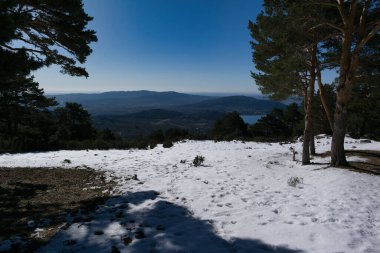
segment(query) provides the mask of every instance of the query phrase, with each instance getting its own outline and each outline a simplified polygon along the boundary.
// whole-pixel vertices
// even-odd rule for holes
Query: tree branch
[[[322,23],[315,26],[309,29],[312,30],[322,26],[329,26],[335,29],[341,31],[339,32],[344,32],[344,29],[331,23],[327,22],[326,23]]]
[[[15,51],[24,50],[30,52],[38,53],[42,54],[43,52],[43,51],[32,49],[24,47],[20,48],[14,48],[7,45],[1,45],[0,43],[0,46],[5,48],[9,50]]]
[[[348,24],[347,23],[347,17],[345,13],[344,12],[344,2],[341,0],[337,0],[338,5],[337,6],[338,9],[344,25]]]
[[[368,13],[369,3],[370,5],[371,0],[366,0],[364,5],[363,8],[360,18],[359,29],[359,34],[360,38],[363,38],[365,34],[366,22],[367,17]]]
[[[366,37],[364,37],[356,47],[353,54],[359,54],[360,52],[370,39],[377,34],[380,30],[380,20],[375,23],[375,27],[370,31]]]

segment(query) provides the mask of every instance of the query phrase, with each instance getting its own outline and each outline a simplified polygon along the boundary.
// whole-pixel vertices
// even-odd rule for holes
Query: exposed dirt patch
[[[17,236],[17,240],[23,242],[18,245],[13,245],[12,252],[33,252],[37,247],[46,242],[62,227],[70,221],[85,221],[91,219],[89,211],[94,210],[97,205],[104,202],[110,195],[110,191],[117,184],[113,181],[109,182],[105,180],[104,172],[99,172],[89,168],[81,169],[51,168],[0,168],[0,242],[7,239]]]
[[[380,151],[368,150],[350,150],[346,152],[348,156],[355,156],[362,157],[367,159],[368,160],[363,162],[361,161],[354,161],[350,162],[350,166],[354,169],[366,171],[374,173],[380,175]]]
[[[368,150],[346,150],[347,160],[349,161],[349,165],[351,165],[347,168],[357,171],[362,172],[366,172],[380,175],[380,151]],[[317,155],[323,157],[327,157],[331,155],[330,151]],[[359,157],[364,158],[367,160],[365,161],[357,161],[356,162],[354,158],[351,157]]]

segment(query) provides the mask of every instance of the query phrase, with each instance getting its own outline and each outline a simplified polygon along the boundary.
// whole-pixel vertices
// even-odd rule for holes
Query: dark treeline
[[[90,114],[78,103],[67,103],[62,107],[57,107],[57,102],[52,98],[45,97],[42,89],[38,89],[38,84],[33,82],[33,78],[25,78],[18,81],[10,82],[8,86],[1,86],[0,93],[1,98],[0,103],[0,152],[20,152],[68,149],[126,149],[135,148],[142,149],[153,148],[158,144],[164,144],[164,147],[171,147],[173,143],[185,139],[204,140],[227,141],[236,140],[273,142],[274,141],[293,141],[303,134],[304,120],[304,106],[293,103],[282,109],[275,108],[252,125],[246,124],[237,112],[232,112],[217,120],[210,131],[198,133],[191,129],[172,128],[165,131],[160,129],[155,130],[145,136],[141,135],[135,138],[124,139],[108,129],[96,129],[93,125]],[[353,137],[358,138],[362,137],[376,139],[380,139],[380,133],[378,128],[380,111],[378,104],[380,100],[380,93],[372,93],[369,97],[365,84],[361,89],[355,90],[355,98],[349,107],[350,111],[348,133]],[[313,103],[313,130],[314,134],[331,134],[331,129],[325,112],[319,100],[319,95],[315,93]],[[332,106],[335,96],[334,85],[325,85],[326,96]]]
[[[19,152],[42,151],[66,149],[74,150],[85,149],[127,149],[134,148],[143,149],[155,147],[158,143],[162,143],[167,147],[173,146],[172,143],[186,138],[197,139],[206,139],[207,135],[197,134],[190,134],[187,130],[175,128],[169,129],[165,131],[157,130],[146,136],[140,136],[130,139],[124,139],[119,136],[108,129],[95,129],[91,120],[91,116],[80,104],[74,103],[66,103],[65,107],[58,107],[54,109],[26,107],[18,106],[13,105],[12,110],[9,110],[1,103],[0,108],[3,117],[0,123],[0,153],[8,152],[10,153]],[[14,117],[13,112],[22,110],[27,117]],[[51,100],[53,105],[55,100]]]

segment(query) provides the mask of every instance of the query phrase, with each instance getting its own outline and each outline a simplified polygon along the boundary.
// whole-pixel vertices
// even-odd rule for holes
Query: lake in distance
[[[240,116],[243,120],[246,123],[252,125],[250,124],[255,124],[258,120],[264,116],[265,115],[240,115]]]

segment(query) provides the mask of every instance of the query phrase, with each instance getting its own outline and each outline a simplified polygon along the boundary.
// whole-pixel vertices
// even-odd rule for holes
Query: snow
[[[380,176],[328,167],[329,158],[314,157],[314,165],[302,166],[299,161],[292,161],[291,146],[298,152],[296,158],[300,159],[301,143],[285,144],[273,143],[237,142],[187,141],[178,143],[168,149],[159,146],[151,150],[65,151],[0,155],[0,167],[69,167],[85,166],[105,171],[111,176],[118,178],[120,195],[109,200],[92,214],[92,221],[73,223],[67,229],[63,229],[39,252],[111,252],[112,246],[122,252],[232,252],[236,253],[251,252],[380,252]],[[380,150],[380,142],[365,143],[346,137],[346,149]],[[317,140],[317,152],[329,151],[331,138],[324,137]],[[197,154],[205,157],[204,166],[194,167],[191,163]],[[295,187],[289,186],[287,182],[290,177],[303,178],[303,182]],[[350,157],[350,160],[364,160],[358,157]],[[132,175],[137,175],[138,180],[130,180]],[[69,159],[71,163],[64,163],[64,159]]]

